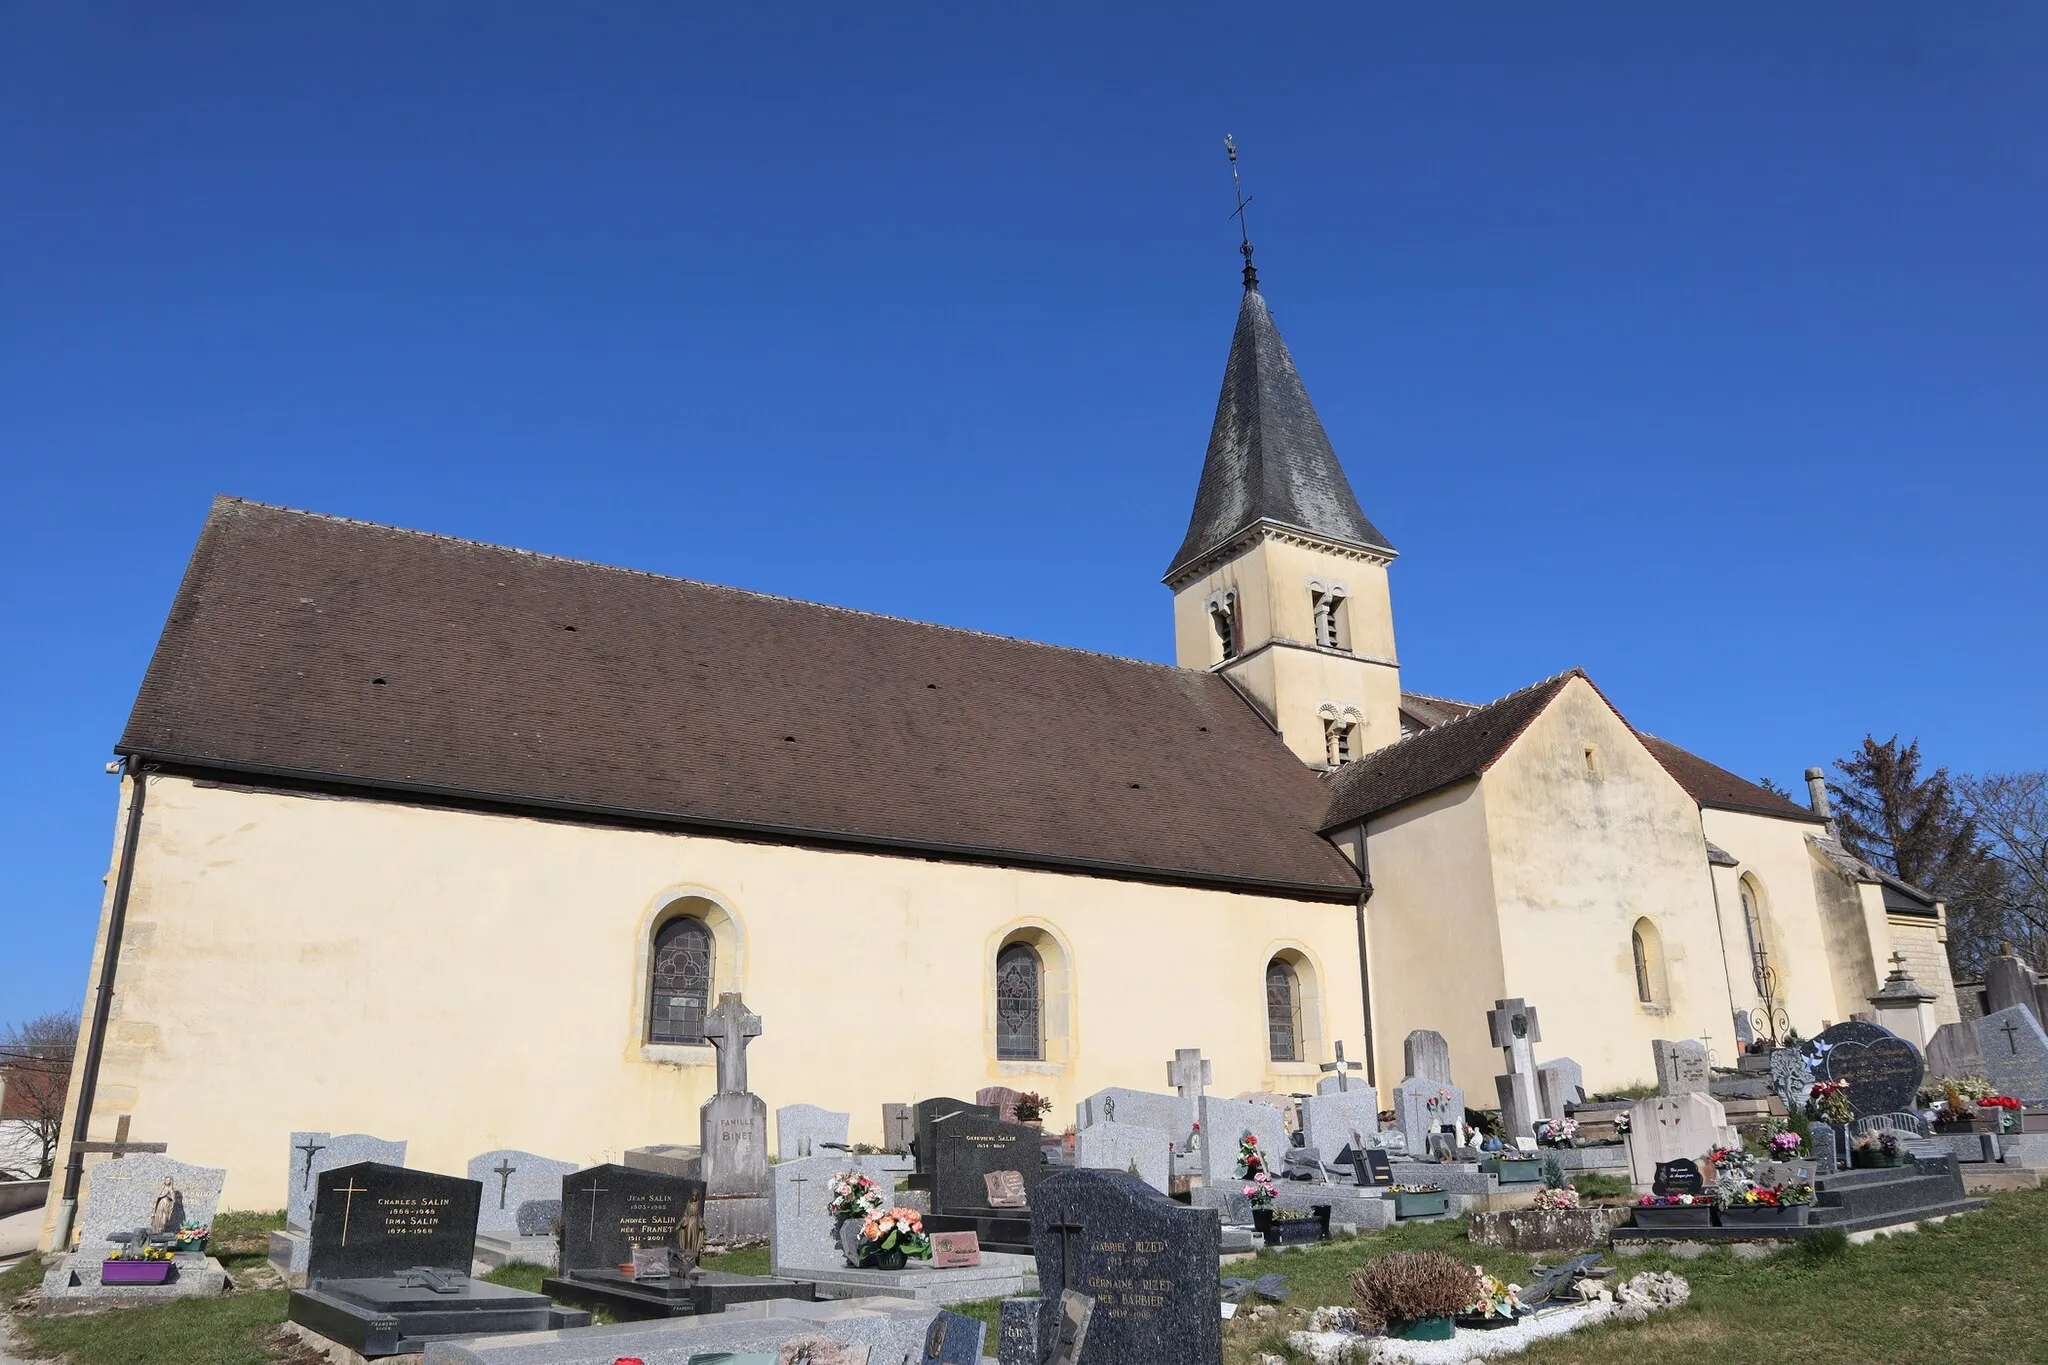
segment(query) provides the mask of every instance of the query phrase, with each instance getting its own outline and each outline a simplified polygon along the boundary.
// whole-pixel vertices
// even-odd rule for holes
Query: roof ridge
[[[342,525],[357,527],[578,567],[761,599],[849,615],[1119,662],[1172,673],[1207,676],[1208,670],[1183,669],[1173,664],[937,622],[933,622],[708,581],[495,543],[488,541],[220,494],[216,495],[215,507],[227,503]]]
[[[1435,694],[1423,693],[1404,688],[1401,694],[1402,696],[1424,701],[1440,702],[1456,706],[1479,707],[1492,703],[1476,703]]]
[[[1574,675],[1585,676],[1582,666],[1573,666],[1485,703],[1454,703],[1474,708],[1465,713],[1423,730],[1407,735],[1366,755],[1366,761],[1427,736],[1443,733],[1478,717],[1493,708]],[[1449,702],[1449,698],[1429,698]]]

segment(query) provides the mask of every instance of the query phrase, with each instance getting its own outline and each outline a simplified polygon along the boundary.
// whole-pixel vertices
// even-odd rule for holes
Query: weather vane
[[[1248,237],[1248,221],[1245,210],[1252,200],[1244,195],[1237,164],[1238,154],[1232,135],[1226,134],[1225,143],[1232,174],[1237,206],[1232,216],[1239,220],[1241,235],[1241,253],[1245,259],[1244,272],[1245,287],[1249,290],[1256,290],[1258,281],[1253,259],[1253,246]]]

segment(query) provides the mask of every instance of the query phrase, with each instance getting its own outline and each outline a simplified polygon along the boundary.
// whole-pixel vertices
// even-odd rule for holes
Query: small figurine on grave
[[[172,1179],[167,1177],[152,1206],[149,1229],[152,1234],[176,1233],[182,1225],[182,1193],[176,1188]]]

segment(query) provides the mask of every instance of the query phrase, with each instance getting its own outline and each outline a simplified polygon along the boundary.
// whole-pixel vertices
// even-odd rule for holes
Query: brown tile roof
[[[1673,778],[1702,806],[1825,824],[1809,808],[1779,796],[1663,739],[1638,731],[1638,738]]]
[[[1586,676],[1577,668],[1547,679],[1379,749],[1337,769],[1329,779],[1332,800],[1322,822],[1325,830],[1338,829],[1483,773],[1543,710],[1571,678]]]
[[[123,735],[120,751],[191,766],[760,835],[1348,899],[1361,885],[1351,865],[1316,833],[1326,800],[1322,785],[1223,678],[1212,675],[222,498],[210,513]]]
[[[1400,709],[1404,720],[1417,730],[1432,728],[1471,713],[1479,708],[1479,704],[1463,702],[1429,695],[1403,691],[1400,697]]]

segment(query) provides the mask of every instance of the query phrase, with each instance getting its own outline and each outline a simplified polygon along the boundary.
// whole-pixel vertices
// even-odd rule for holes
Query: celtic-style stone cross
[[[746,1093],[748,1088],[745,1052],[748,1041],[762,1034],[762,1017],[747,1010],[738,991],[720,994],[718,1005],[705,1016],[705,1037],[718,1051],[718,1093]]]

